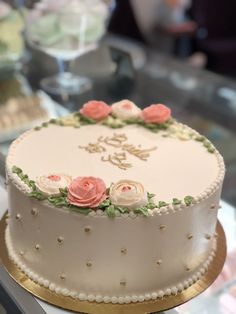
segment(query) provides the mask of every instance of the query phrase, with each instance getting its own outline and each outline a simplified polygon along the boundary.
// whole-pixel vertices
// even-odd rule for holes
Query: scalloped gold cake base
[[[200,294],[212,284],[222,270],[226,256],[226,241],[224,231],[220,223],[218,221],[216,231],[218,233],[216,254],[207,272],[195,283],[193,285],[177,295],[173,295],[160,299],[138,303],[122,304],[112,304],[98,303],[78,300],[56,294],[34,282],[18,269],[16,265],[9,259],[5,242],[5,234],[7,213],[0,222],[0,260],[13,279],[20,285],[35,296],[51,304],[71,311],[80,312],[88,314],[100,314],[104,313],[115,314],[135,314],[154,313],[173,308],[186,302]]]

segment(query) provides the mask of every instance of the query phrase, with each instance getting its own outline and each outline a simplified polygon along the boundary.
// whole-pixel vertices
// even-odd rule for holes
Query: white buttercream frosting
[[[12,144],[7,160],[7,167],[10,215],[6,238],[9,254],[14,261],[31,279],[57,293],[82,300],[110,303],[128,303],[160,298],[166,295],[176,294],[191,285],[205,273],[214,257],[215,241],[214,236],[224,171],[224,163],[220,154],[216,151],[211,155],[200,142],[192,140],[182,140],[176,137],[163,137],[163,132],[154,133],[140,126],[130,125],[115,131],[119,136],[111,141],[114,131],[99,124],[76,128],[51,125],[38,131],[28,131]],[[87,216],[62,208],[56,208],[44,201],[29,198],[30,188],[11,170],[14,164],[33,180],[37,181],[42,175],[64,173],[71,177],[80,177],[92,176],[104,180],[106,187],[110,187],[110,197],[116,205],[132,209],[147,204],[147,192],[155,194],[153,201],[158,204],[161,200],[167,202],[163,207],[148,210],[148,218],[131,211],[124,214],[115,209],[115,217],[111,220],[102,209],[91,211]],[[124,170],[115,165],[116,159],[112,159],[113,163],[102,159],[107,160],[116,153],[122,153],[131,166]],[[194,201],[190,204],[172,204],[172,198],[183,200],[186,195],[194,196]],[[136,154],[141,149],[145,150],[158,147],[148,152],[146,160],[139,159]],[[102,145],[103,149],[91,153],[85,149],[90,144]],[[133,145],[131,152],[122,150],[124,138],[128,144]],[[47,178],[42,180],[41,191],[46,185],[45,194],[48,189]],[[56,192],[57,187],[50,183],[49,187],[50,193]],[[198,133],[178,123],[179,128]],[[36,209],[37,215],[32,214],[32,208]],[[19,213],[20,219],[15,218]],[[64,240],[59,243],[59,238]]]
[[[56,174],[52,173],[54,174],[43,175],[36,179],[36,184],[39,190],[44,193],[48,195],[56,195],[60,193],[60,189],[64,189],[64,188],[68,187],[72,180],[70,176],[62,174]]]
[[[141,110],[141,109],[137,107],[134,103],[128,100],[124,100],[117,102],[112,105],[112,113],[118,118],[122,120],[137,119],[139,116],[140,118]]]
[[[128,208],[129,210],[133,209],[133,210],[146,205],[148,201],[147,198],[147,193],[144,188],[142,184],[140,183],[129,180],[120,180],[120,181],[116,183],[111,185],[110,191],[109,195],[112,202],[112,204],[123,207]]]

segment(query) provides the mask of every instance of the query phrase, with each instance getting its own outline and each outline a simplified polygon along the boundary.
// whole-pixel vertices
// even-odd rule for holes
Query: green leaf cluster
[[[13,166],[12,168],[12,172],[16,174],[17,174],[17,175],[21,180],[22,181],[29,187],[34,191],[36,191],[36,185],[34,181],[29,179],[27,175],[23,173],[22,169],[18,168],[20,167]]]

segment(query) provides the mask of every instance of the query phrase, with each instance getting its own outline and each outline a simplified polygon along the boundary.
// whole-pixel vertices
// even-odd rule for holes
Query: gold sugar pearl
[[[191,270],[189,266],[185,265],[185,269],[186,271],[190,271]]]
[[[155,263],[159,266],[162,264],[162,260],[160,259]]]
[[[17,219],[15,220],[20,220],[21,218],[21,216],[18,212],[15,217]]]
[[[190,240],[194,237],[193,236],[192,234],[188,234],[187,237],[188,240]]]
[[[127,253],[127,249],[126,248],[122,248],[121,250],[121,254],[124,255],[128,254]]]
[[[210,240],[211,239],[211,235],[207,234],[205,234],[205,238],[208,240]]]
[[[60,235],[57,239],[57,241],[60,245],[61,244],[64,242],[64,238],[61,236]]]
[[[22,252],[21,250],[19,253],[20,256],[23,256],[24,254],[23,250]]]
[[[216,207],[216,205],[215,204],[211,204],[210,209],[215,209]]]
[[[33,216],[37,216],[38,212],[38,210],[34,208],[32,208],[31,211],[31,215]]]
[[[122,286],[126,286],[126,280],[124,279],[123,278],[120,282],[121,287]]]
[[[86,264],[87,267],[92,267],[92,262],[91,261],[87,261]]]
[[[91,231],[91,227],[90,226],[86,226],[84,229],[85,233],[90,233]]]
[[[162,231],[164,231],[166,229],[166,225],[160,225],[159,229]]]
[[[66,278],[65,274],[61,274],[60,277],[61,280],[65,280]]]
[[[39,250],[40,249],[40,245],[38,244],[36,244],[35,247],[36,250]]]

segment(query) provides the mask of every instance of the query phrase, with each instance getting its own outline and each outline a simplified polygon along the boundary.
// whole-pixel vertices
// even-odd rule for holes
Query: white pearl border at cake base
[[[24,288],[37,297],[53,305],[69,310],[86,313],[110,313],[133,313],[137,314],[146,313],[151,313],[166,310],[174,307],[186,302],[199,294],[209,287],[217,277],[221,271],[226,257],[226,241],[223,229],[219,222],[217,225],[217,236],[215,242],[215,249],[208,258],[203,267],[187,280],[173,287],[143,295],[137,295],[121,297],[109,297],[97,295],[87,295],[66,290],[55,286],[47,280],[40,278],[24,266],[17,262],[18,258],[10,249],[11,259],[9,258],[4,238],[6,232],[6,241],[9,242],[7,223],[7,215],[5,215],[0,223],[0,241],[1,245],[0,252],[0,259],[7,270],[14,280]]]

